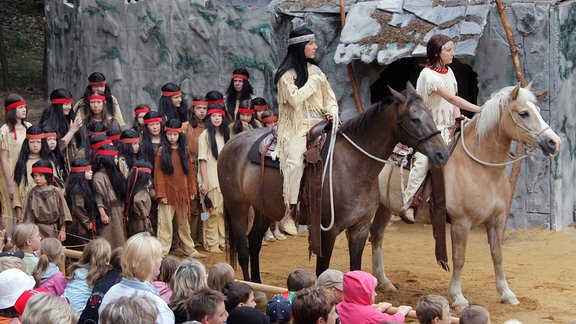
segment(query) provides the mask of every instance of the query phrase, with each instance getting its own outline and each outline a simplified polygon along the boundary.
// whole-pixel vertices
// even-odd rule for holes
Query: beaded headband
[[[288,46],[295,44],[306,42],[306,43],[310,41],[315,39],[315,35],[313,34],[308,34],[306,35],[299,36],[297,37],[289,38],[288,41]]]
[[[441,48],[443,50],[447,49],[452,47],[452,48],[454,47],[454,43],[451,41],[449,41],[445,43]]]

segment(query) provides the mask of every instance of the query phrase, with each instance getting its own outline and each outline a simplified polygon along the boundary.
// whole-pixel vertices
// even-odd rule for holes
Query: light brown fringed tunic
[[[284,177],[283,186],[284,200],[285,204],[297,204],[299,189],[305,165],[303,155],[306,149],[306,134],[310,128],[324,120],[326,116],[338,114],[338,104],[334,93],[324,73],[316,65],[308,64],[308,81],[299,89],[294,83],[297,77],[293,69],[284,73],[278,82],[278,105],[279,109],[278,130],[278,144],[277,149],[280,160],[280,167]]]
[[[105,170],[102,169],[93,174],[93,182],[96,193],[98,207],[103,207],[110,220],[108,224],[100,224],[99,235],[107,240],[111,245],[112,250],[125,244],[125,237],[124,222],[122,212],[122,203],[117,196],[115,192],[108,176]]]
[[[66,222],[71,222],[72,218],[66,202],[60,190],[50,184],[44,188],[36,185],[32,188],[27,197],[26,208],[24,212],[24,222],[36,224],[39,228],[41,237],[45,238],[49,237],[58,238],[58,234],[62,225]]]

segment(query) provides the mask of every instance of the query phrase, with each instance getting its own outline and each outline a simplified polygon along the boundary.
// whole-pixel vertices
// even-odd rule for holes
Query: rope
[[[330,206],[331,216],[330,223],[328,227],[324,227],[320,221],[321,230],[326,232],[331,230],[334,224],[335,214],[334,208],[333,185],[333,158],[334,150],[337,134],[337,130],[339,123],[339,118],[337,113],[332,116],[332,125],[330,141],[329,143],[327,157],[326,166],[323,171],[322,178],[322,187],[323,187],[326,171],[330,168],[329,177]]]
[[[341,135],[351,144],[357,149],[364,154],[372,159],[382,163],[393,165],[398,165],[398,162],[393,161],[389,160],[385,160],[377,157],[369,153],[363,149],[354,142],[344,133],[340,132]]]
[[[481,160],[475,156],[470,152],[466,146],[465,142],[464,127],[464,120],[461,121],[461,126],[462,146],[467,155],[472,159],[478,163],[486,166],[495,167],[506,166],[522,160],[532,156],[534,149],[535,148],[531,148],[531,150],[526,154],[520,157],[507,162],[499,163],[492,163]],[[513,118],[516,125],[520,127],[516,122]],[[527,130],[530,132],[532,131]],[[544,131],[547,129],[543,130]]]

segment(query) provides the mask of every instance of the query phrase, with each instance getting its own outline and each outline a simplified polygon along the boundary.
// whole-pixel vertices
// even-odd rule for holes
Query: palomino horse
[[[451,224],[452,253],[453,271],[449,292],[452,299],[452,307],[459,308],[468,305],[468,300],[463,296],[461,285],[461,275],[465,260],[466,245],[470,231],[474,226],[485,225],[495,272],[497,290],[500,295],[500,302],[514,305],[519,303],[514,293],[510,290],[504,272],[501,247],[502,237],[507,220],[511,189],[505,170],[512,141],[519,141],[535,147],[539,146],[546,156],[553,157],[558,153],[561,140],[550,128],[542,118],[534,95],[527,89],[518,87],[507,87],[494,94],[484,105],[483,111],[466,124],[462,136],[444,169],[446,196],[446,206]],[[389,221],[392,213],[398,214],[402,205],[400,182],[400,173],[397,167],[386,165],[379,176],[381,203],[371,229],[371,239],[373,251],[373,272],[385,289],[392,290],[396,289],[384,274],[381,246],[385,228]]]
[[[320,273],[328,268],[335,240],[338,234],[347,229],[349,239],[350,269],[360,269],[362,254],[369,231],[370,223],[378,206],[378,186],[377,177],[384,165],[367,154],[380,158],[388,158],[398,141],[414,147],[429,157],[433,166],[445,165],[449,155],[448,149],[438,134],[430,113],[411,85],[401,93],[392,90],[394,95],[385,102],[378,103],[340,127],[334,148],[333,163],[333,183],[334,219],[331,218],[329,185],[323,186],[323,209],[322,224],[331,228],[321,233],[322,256],[317,257],[316,272]],[[245,279],[260,283],[259,256],[263,236],[271,220],[282,220],[285,210],[282,195],[282,177],[278,169],[266,167],[262,171],[260,166],[248,161],[248,153],[255,141],[271,130],[267,129],[256,129],[235,135],[223,148],[218,157],[218,175],[225,206],[230,246],[230,262],[235,265],[236,255]],[[254,224],[247,238],[248,212],[251,205],[255,211]],[[363,153],[340,134],[344,134],[367,153]],[[249,262],[251,266],[250,276],[247,271]],[[328,225],[333,219],[333,227]]]

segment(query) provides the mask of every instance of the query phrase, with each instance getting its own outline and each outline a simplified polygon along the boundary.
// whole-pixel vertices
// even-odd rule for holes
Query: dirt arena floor
[[[470,237],[467,253],[467,258],[463,273],[463,290],[470,303],[485,306],[491,313],[492,323],[502,323],[509,319],[517,319],[525,323],[576,323],[576,230],[570,227],[561,232],[538,230],[511,230],[507,231],[503,248],[505,269],[510,287],[520,300],[520,305],[515,306],[499,304],[495,286],[493,268],[485,233],[482,229],[475,230]],[[398,221],[392,223],[385,236],[384,243],[390,250],[384,257],[386,273],[399,290],[394,293],[379,292],[376,300],[390,302],[395,306],[406,304],[414,307],[420,295],[430,293],[447,296],[451,274],[442,270],[436,263],[434,256],[433,239],[430,225],[408,225]],[[272,242],[263,247],[261,257],[263,261],[261,265],[263,284],[285,287],[286,278],[291,271],[297,268],[304,268],[314,272],[315,259],[309,260],[307,250],[307,237],[303,235],[296,237],[290,237],[285,241]],[[331,267],[346,272],[349,267],[348,251],[345,236],[341,235],[337,241]],[[371,246],[368,242],[363,257],[363,270],[371,272]],[[205,261],[208,268],[214,263],[225,260],[225,255],[209,255]],[[407,319],[407,323],[417,323],[416,320]],[[242,278],[238,268],[237,279]],[[453,316],[459,316],[458,312],[453,311]]]

